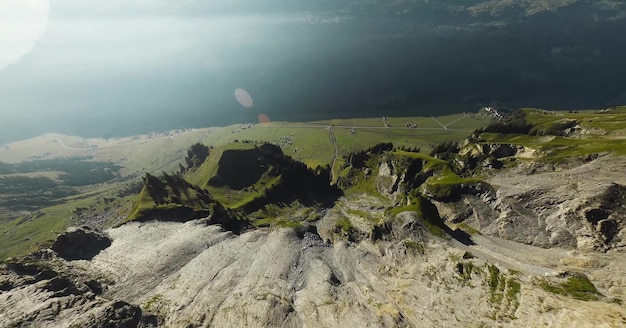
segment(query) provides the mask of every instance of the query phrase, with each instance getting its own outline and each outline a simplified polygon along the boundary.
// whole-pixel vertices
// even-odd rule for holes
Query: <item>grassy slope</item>
[[[109,139],[90,139],[83,145],[73,141],[81,138],[56,135],[47,135],[11,145],[10,150],[3,150],[3,159],[14,162],[39,156],[58,157],[93,155],[95,160],[121,164],[123,176],[135,175],[139,177],[144,171],[158,175],[163,171],[174,171],[182,160],[188,147],[197,141],[217,147],[231,144],[235,140],[252,140],[273,143],[276,139],[293,134],[292,145],[282,145],[285,154],[305,163],[311,168],[331,163],[335,150],[330,138],[329,124],[333,124],[338,146],[338,159],[349,153],[366,148],[381,142],[392,142],[398,146],[420,147],[426,151],[433,144],[446,140],[459,140],[467,136],[468,132],[444,130],[431,118],[397,118],[387,117],[388,123],[393,127],[404,127],[404,123],[414,123],[424,129],[368,129],[363,126],[383,127],[382,118],[337,120],[308,123],[278,123],[254,125],[247,129],[240,125],[218,128],[188,130],[171,136],[167,133],[143,136]],[[103,209],[101,197],[115,197],[120,206],[129,208],[119,216],[128,215],[136,198],[132,197],[119,198],[115,192],[124,186],[104,184],[90,188],[89,194],[81,194],[64,200],[64,204],[42,209],[36,219],[28,219],[28,214],[16,219],[0,216],[0,259],[29,252],[51,241],[68,226],[72,224],[73,211],[77,208],[94,206],[94,212]],[[448,128],[471,131],[487,123],[488,119],[465,118],[462,114],[437,117],[444,124],[458,120]],[[216,198],[230,207],[235,207],[257,196],[257,192],[217,192],[209,187]],[[186,176],[189,181],[205,188],[207,183],[201,177],[212,176],[218,167],[210,163],[195,175]],[[56,138],[62,138],[66,145],[74,147],[92,145],[97,147],[89,151],[75,151],[62,148]],[[353,136],[348,129],[337,126],[357,126],[357,133]],[[266,187],[278,181],[267,178],[264,182]],[[376,185],[372,185],[362,191],[373,192]],[[234,146],[228,147],[247,147],[246,143]],[[296,146],[298,151],[292,152]]]
[[[67,227],[73,224],[76,208],[91,208],[89,213],[101,213],[107,208],[116,212],[116,216],[123,217],[128,215],[128,210],[136,198],[135,195],[120,198],[117,194],[118,189],[109,187],[108,189],[69,197],[64,199],[64,203],[37,211],[8,221],[0,220],[0,260],[12,256],[22,255],[35,250],[43,245],[50,246],[58,234],[64,232]],[[106,205],[103,201],[104,198],[116,198],[115,204]],[[105,221],[105,225],[110,223]]]
[[[540,131],[544,131],[553,125],[568,120],[576,120],[586,133],[567,137],[557,136],[540,136],[485,133],[481,134],[481,139],[487,143],[494,143],[513,144],[528,147],[539,150],[546,155],[546,159],[554,161],[562,161],[568,158],[606,152],[621,156],[626,154],[626,110],[619,111],[614,113],[600,113],[596,111],[584,111],[576,113],[560,112],[545,112],[533,109],[525,109],[527,121]]]
[[[202,210],[207,208],[208,204],[200,200],[196,191],[189,189],[181,193],[181,198],[177,204],[170,200],[167,204],[157,205],[147,191],[146,187],[144,187],[136,198],[136,201],[130,214],[124,222],[131,221],[144,215],[148,212],[155,210],[167,210],[186,207],[195,210]],[[168,187],[168,192],[171,196],[173,193],[170,187]]]
[[[222,146],[230,143],[235,140],[249,140],[274,143],[278,138],[292,135],[292,145],[281,146],[285,154],[303,162],[313,168],[319,165],[329,164],[333,158],[334,148],[331,142],[328,126],[332,125],[338,144],[339,157],[370,147],[381,142],[391,142],[398,147],[404,146],[430,149],[431,145],[447,140],[460,140],[464,138],[472,131],[488,123],[490,119],[482,118],[478,119],[464,116],[463,114],[456,114],[436,118],[444,124],[457,121],[447,128],[464,130],[445,130],[429,117],[397,118],[386,118],[394,129],[383,129],[382,118],[352,119],[341,119],[308,123],[283,123],[279,122],[255,125],[249,129],[233,128],[226,128],[222,131],[217,130],[203,142],[209,145]],[[404,123],[417,123],[418,127],[427,129],[404,129]],[[354,127],[357,133],[351,135],[350,131]],[[292,152],[297,146],[298,152]],[[372,126],[377,128],[366,128]]]
[[[0,240],[0,255],[2,259],[7,257],[20,255],[34,251],[41,245],[50,246],[56,237],[57,234],[63,232],[68,222],[69,212],[66,205],[58,205],[60,206],[51,207],[41,212],[45,214],[41,217],[30,218],[30,216],[26,216],[7,222],[0,224],[0,233],[2,237]]]
[[[235,207],[255,197],[260,191],[243,192],[239,191],[230,191],[226,188],[214,188],[207,185],[208,177],[214,176],[217,170],[217,162],[225,149],[246,149],[254,145],[240,142],[246,140],[274,143],[282,137],[289,137],[293,144],[280,146],[286,155],[303,162],[312,168],[321,165],[330,164],[334,153],[334,147],[331,141],[329,128],[332,124],[338,147],[338,155],[335,167],[341,166],[341,158],[350,153],[367,148],[382,142],[391,142],[398,147],[418,147],[428,151],[432,145],[448,140],[459,140],[467,136],[469,132],[444,129],[430,117],[396,118],[388,117],[387,121],[394,127],[401,127],[402,129],[381,129],[365,128],[369,126],[383,127],[382,118],[350,119],[342,119],[305,123],[288,123],[278,122],[254,125],[249,128],[245,126],[233,126],[214,130],[203,143],[217,147],[211,153],[209,160],[195,172],[186,175],[186,179],[192,183],[209,190],[214,197],[228,207]],[[471,131],[489,122],[486,118],[479,118],[466,117],[462,114],[456,114],[436,118],[443,124],[454,122],[449,128]],[[256,189],[261,191],[265,186],[278,182],[267,177]],[[404,129],[404,123],[415,123],[427,129]],[[351,129],[343,126],[356,127],[356,134],[349,133]],[[366,190],[373,192],[374,187]],[[232,143],[235,139],[241,143]],[[295,153],[294,148],[299,148]]]
[[[267,124],[265,125],[256,125],[252,127],[233,134],[229,137],[223,137],[222,141],[247,140],[274,143],[282,137],[289,137],[293,144],[291,145],[280,145],[285,154],[314,168],[318,165],[324,165],[331,162],[332,156],[332,152],[333,146],[330,139],[329,130],[325,127],[297,127],[303,124],[295,124],[288,126],[283,126]],[[299,148],[297,152],[293,152],[295,148]]]
[[[455,187],[462,184],[470,184],[479,182],[481,179],[471,178],[464,178],[455,174],[447,162],[441,159],[435,158],[423,153],[419,153],[396,150],[388,154],[393,159],[401,161],[405,159],[412,160],[419,160],[423,162],[422,172],[433,172],[433,175],[424,182],[420,191],[442,198],[449,197]],[[345,191],[348,195],[357,194],[365,194],[382,197],[377,190],[376,179],[378,175],[379,163],[380,159],[378,155],[372,155],[364,165],[372,170],[371,174],[367,176],[358,173],[352,180],[357,181]],[[340,176],[346,177],[355,172],[350,172],[351,168],[347,167],[340,172]]]
[[[225,150],[241,150],[254,148],[254,144],[233,143],[223,147],[215,147],[210,150],[208,159],[198,168],[185,174],[185,179],[191,183],[202,188],[208,188],[208,179],[216,174],[218,169],[218,162]]]
[[[196,170],[190,172],[185,175],[185,179],[191,183],[208,190],[213,197],[225,206],[231,208],[237,208],[259,196],[262,196],[264,190],[274,185],[280,181],[280,177],[272,177],[264,174],[258,182],[253,187],[246,191],[240,190],[232,190],[226,186],[218,188],[208,185],[208,179],[216,175],[218,168],[218,163],[224,151],[229,150],[242,150],[254,148],[254,144],[238,143],[233,143],[228,145],[211,149],[208,159]],[[249,139],[241,139],[244,140],[251,140]]]
[[[544,129],[557,122],[566,119],[570,119],[577,120],[583,128],[590,128],[603,129],[609,132],[609,136],[624,136],[626,132],[626,105],[611,111],[604,112],[595,110],[591,110],[572,112],[559,111],[559,112],[546,112],[534,109],[524,109],[528,121],[533,124]]]
[[[154,208],[158,205],[154,201],[148,194],[146,187],[144,186],[137,197],[137,199],[129,216],[129,220],[131,220],[139,215],[143,211],[149,209]]]
[[[455,174],[447,162],[441,159],[435,158],[423,153],[415,153],[403,151],[396,151],[391,154],[397,157],[404,157],[421,160],[423,164],[422,172],[433,172],[434,174],[426,180],[422,186],[421,191],[438,198],[445,198],[451,196],[456,186],[464,184],[470,184],[480,182],[480,179],[472,178],[464,178]]]

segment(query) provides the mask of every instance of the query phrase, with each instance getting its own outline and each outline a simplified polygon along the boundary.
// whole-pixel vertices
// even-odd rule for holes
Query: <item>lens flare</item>
[[[243,89],[239,88],[235,90],[235,96],[237,100],[243,107],[250,108],[253,106],[253,102],[252,98],[248,92]]]
[[[260,114],[259,113],[258,118],[259,123],[270,123],[270,119],[268,115],[264,114]]]

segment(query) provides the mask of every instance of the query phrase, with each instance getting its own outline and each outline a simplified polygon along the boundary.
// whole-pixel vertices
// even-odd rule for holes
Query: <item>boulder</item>
[[[66,233],[60,235],[54,243],[52,249],[61,257],[67,260],[90,260],[101,251],[105,249],[111,245],[111,239],[100,232],[87,227],[81,227],[68,230]]]

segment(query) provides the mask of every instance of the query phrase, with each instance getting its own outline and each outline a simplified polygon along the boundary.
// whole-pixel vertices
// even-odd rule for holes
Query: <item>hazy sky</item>
[[[0,0],[0,72],[7,66],[17,61],[22,56],[30,51],[36,41],[44,30],[48,20],[49,5],[48,0]]]
[[[109,137],[188,127],[199,127],[257,121],[259,114],[266,114],[273,120],[309,120],[342,117],[396,115],[435,115],[476,109],[482,103],[498,101],[514,106],[571,107],[599,107],[626,100],[623,81],[626,21],[625,8],[619,1],[596,6],[595,2],[562,0],[573,5],[542,12],[525,1],[512,1],[517,5],[497,6],[498,1],[418,0],[395,1],[329,0],[184,0],[53,0],[0,0],[0,144],[50,132]],[[247,108],[236,101],[235,90],[242,88],[252,96],[254,106]]]
[[[3,63],[17,62],[0,73],[0,127],[5,131],[5,140],[12,130],[20,138],[48,132],[58,132],[109,136],[183,127],[254,121],[260,112],[271,109],[270,102],[262,100],[275,95],[254,93],[255,87],[263,86],[262,80],[267,73],[279,74],[290,65],[296,65],[313,38],[321,39],[314,32],[293,30],[312,25],[333,24],[342,20],[342,15],[328,15],[299,11],[284,12],[276,9],[281,1],[274,1],[274,6],[260,6],[266,10],[253,10],[255,5],[245,1],[203,1],[197,4],[193,1],[136,0],[132,1],[54,0],[43,35],[31,52],[26,54],[46,23],[47,3],[29,3],[23,0],[1,0],[3,11],[9,16],[3,36],[2,49],[11,49],[3,59]],[[238,88],[248,89],[255,97],[259,108],[247,111],[235,101],[234,92]],[[291,81],[274,81],[283,84]]]

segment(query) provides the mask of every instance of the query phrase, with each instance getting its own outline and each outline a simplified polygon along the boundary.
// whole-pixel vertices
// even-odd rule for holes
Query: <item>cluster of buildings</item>
[[[495,120],[502,120],[504,119],[504,115],[499,111],[496,108],[486,106],[482,108],[481,112],[484,112],[486,116],[491,118]]]
[[[292,134],[287,135],[289,136],[282,136],[274,140],[273,144],[280,147],[285,146],[289,146],[293,145],[293,141],[292,138],[296,135]]]

